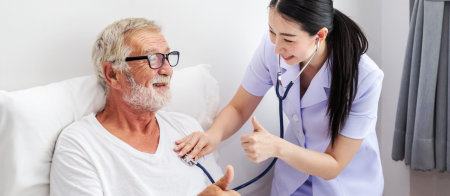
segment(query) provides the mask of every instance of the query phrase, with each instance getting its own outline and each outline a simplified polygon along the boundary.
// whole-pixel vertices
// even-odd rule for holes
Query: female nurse
[[[384,183],[375,126],[376,126],[378,102],[382,85],[383,73],[365,53],[368,47],[367,39],[356,23],[339,11],[333,8],[333,0],[271,0],[269,7],[269,23],[268,32],[262,41],[247,69],[240,87],[231,102],[223,109],[207,132],[196,132],[176,142],[175,151],[179,151],[181,156],[192,150],[188,157],[200,157],[213,151],[219,143],[234,134],[252,114],[269,88],[277,85],[277,73],[281,73],[280,95],[283,95],[289,82],[293,80],[293,85],[282,105],[284,114],[288,117],[289,123],[283,139],[271,134],[253,117],[254,132],[241,137],[241,144],[247,156],[251,161],[260,162],[272,157],[278,158],[275,167],[271,195],[321,195],[325,196],[336,195],[382,195]],[[302,68],[304,70],[298,79],[295,78]]]

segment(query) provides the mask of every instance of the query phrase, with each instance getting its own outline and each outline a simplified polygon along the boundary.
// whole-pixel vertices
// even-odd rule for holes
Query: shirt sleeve
[[[270,38],[268,32],[264,36],[262,41],[257,49],[254,54],[253,58],[248,66],[246,71],[241,86],[248,92],[253,95],[258,96],[264,96],[268,89],[273,86],[273,84],[270,76],[270,72],[268,67],[266,63],[266,52],[272,52],[267,50],[270,43]]]
[[[365,77],[361,79],[358,85],[357,95],[352,105],[351,110],[344,126],[340,133],[341,134],[347,137],[355,139],[362,139],[372,132],[375,132],[377,117],[378,104],[382,86],[382,82],[384,75],[382,71],[378,68],[372,71]]]
[[[58,196],[62,195],[67,196],[77,196],[81,195],[90,196],[101,196],[103,193],[99,179],[94,167],[86,158],[81,151],[78,151],[76,145],[68,139],[63,137],[60,137],[52,159],[50,178],[50,196]]]

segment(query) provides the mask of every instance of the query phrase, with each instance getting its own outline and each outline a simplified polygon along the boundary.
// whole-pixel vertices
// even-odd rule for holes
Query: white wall
[[[404,162],[394,162],[391,157],[391,153],[393,144],[393,136],[397,103],[404,58],[409,27],[409,0],[398,0],[394,1],[386,0],[381,1],[382,7],[381,11],[382,15],[381,19],[382,23],[382,27],[380,33],[382,37],[381,44],[382,52],[381,66],[385,75],[381,99],[380,110],[381,133],[382,138],[380,143],[385,180],[385,196],[396,196],[410,195],[410,181],[409,168],[405,166]]]
[[[0,1],[0,24],[2,29],[0,39],[0,90],[16,90],[49,83],[78,76],[92,74],[93,70],[90,59],[91,47],[99,32],[107,25],[116,20],[127,17],[144,17],[155,20],[161,25],[171,48],[181,51],[181,59],[180,66],[189,66],[202,63],[213,64],[212,73],[220,82],[221,108],[230,100],[240,83],[247,65],[263,35],[267,27],[267,7],[268,1],[252,0],[243,1],[239,0],[218,1],[196,0],[183,1],[169,0],[162,1],[148,0],[100,0],[96,1],[84,0],[73,1],[63,0],[42,0],[38,1],[26,0],[16,0],[12,1]],[[235,166],[236,174],[232,186],[243,183],[263,170],[264,164],[254,164],[248,161],[240,147],[238,134],[222,144],[219,149],[221,153],[220,161],[221,165],[231,164]],[[267,128],[277,132],[277,119],[271,115],[263,115],[275,109],[277,105],[273,95],[263,100],[261,107],[255,113]],[[267,195],[270,189],[270,175],[255,185],[242,191],[245,195]],[[247,123],[243,129],[247,131],[253,130]]]
[[[182,51],[181,66],[188,66],[203,63],[213,64],[212,74],[218,79],[221,92],[221,108],[229,101],[239,85],[245,69],[267,26],[267,1],[255,0],[238,0],[218,1],[196,0],[183,1],[169,0],[162,1],[146,0],[131,0],[127,1],[113,0],[90,1],[86,0],[73,1],[47,0],[34,1],[28,0],[16,0],[12,1],[0,1],[0,24],[2,29],[0,39],[0,90],[16,90],[93,73],[90,58],[91,46],[97,35],[107,24],[124,17],[144,17],[156,20],[162,27],[171,48]],[[340,0],[334,2],[336,7],[358,22],[367,35],[370,44],[368,53],[383,70],[385,75],[379,113],[378,133],[385,178],[385,195],[419,195],[426,192],[435,194],[442,183],[450,181],[449,175],[432,173],[412,172],[410,181],[410,172],[403,162],[395,162],[390,158],[396,108],[408,28],[408,0]],[[260,172],[269,163],[255,164],[248,161],[240,147],[239,140],[240,135],[252,131],[252,126],[247,122],[240,132],[219,146],[220,160],[221,165],[231,164],[235,166],[236,174],[232,186],[242,183]],[[278,136],[277,104],[274,93],[271,89],[255,113],[265,127]],[[269,195],[271,173],[261,181],[242,191],[246,195]]]

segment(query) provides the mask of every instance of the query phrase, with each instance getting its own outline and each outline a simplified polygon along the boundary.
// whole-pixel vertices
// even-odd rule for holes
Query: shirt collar
[[[293,80],[294,80],[298,73],[300,71],[299,66],[288,65],[284,60],[285,59],[281,59],[280,64],[281,79],[282,85],[283,87],[287,87],[288,84]],[[294,83],[296,82],[295,80]]]
[[[328,99],[328,94],[330,86],[330,78],[331,74],[330,69],[330,62],[328,58],[316,74],[312,80],[308,88],[308,89],[304,95],[301,100],[301,108],[303,108],[311,106],[326,100]]]
[[[280,64],[281,79],[284,87],[286,85],[295,78],[300,70],[299,66],[288,65],[284,60],[285,59],[281,59]],[[322,66],[320,70],[318,72],[313,79],[314,80],[319,80],[319,82],[321,86],[326,88],[330,88],[331,76],[330,68],[331,62],[331,58],[328,58]]]

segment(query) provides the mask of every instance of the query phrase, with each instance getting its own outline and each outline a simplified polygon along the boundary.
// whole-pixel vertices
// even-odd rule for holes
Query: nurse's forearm
[[[209,132],[222,141],[228,138],[236,132],[245,122],[249,117],[245,118],[246,117],[241,115],[233,106],[227,105],[219,114],[214,121],[213,125],[211,127],[208,132]]]
[[[210,129],[208,130],[209,134],[214,136],[222,141],[228,138],[236,132],[249,118],[262,99],[264,97],[259,97],[252,95],[245,90],[241,85],[233,98],[227,106],[219,113]]]
[[[328,180],[332,179],[338,176],[343,169],[336,159],[329,154],[306,149],[302,147],[298,146],[280,138],[276,143],[276,156],[296,169],[302,172]]]

